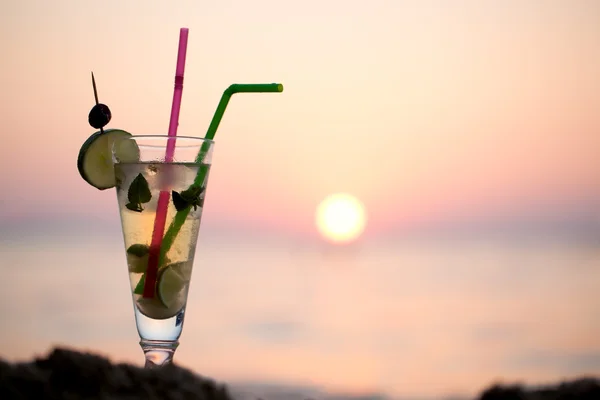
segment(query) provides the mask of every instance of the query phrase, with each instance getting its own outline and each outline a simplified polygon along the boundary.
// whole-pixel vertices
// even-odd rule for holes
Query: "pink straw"
[[[155,220],[149,253],[148,266],[144,285],[143,298],[153,298],[155,290],[161,246],[166,222],[167,212],[170,195],[169,191],[162,190],[159,195]],[[175,84],[168,135],[170,137],[176,137],[181,103],[186,55],[189,28],[181,28],[180,35],[175,78]],[[168,140],[165,157],[165,162],[172,162],[174,156],[175,140]]]

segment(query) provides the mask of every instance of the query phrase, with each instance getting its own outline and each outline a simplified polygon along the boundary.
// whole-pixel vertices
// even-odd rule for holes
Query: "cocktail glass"
[[[132,136],[115,142],[112,151],[115,172],[117,196],[126,253],[136,324],[146,361],[145,368],[153,368],[171,363],[182,332],[189,288],[214,143],[210,140],[183,136]],[[157,212],[157,208],[165,210],[165,202],[169,202],[165,213]],[[164,222],[157,223],[161,213]]]

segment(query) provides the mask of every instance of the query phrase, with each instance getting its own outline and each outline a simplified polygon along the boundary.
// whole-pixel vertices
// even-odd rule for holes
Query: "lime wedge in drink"
[[[136,301],[138,310],[147,317],[154,319],[165,319],[170,318],[176,315],[180,312],[184,305],[186,296],[185,290],[190,278],[191,272],[191,263],[187,262],[178,262],[166,266],[160,269],[159,272],[156,290],[156,296],[152,298],[144,298],[140,296]]]
[[[182,302],[183,290],[188,280],[182,275],[179,266],[179,262],[163,269],[160,273],[157,284],[157,294],[160,301],[165,307],[170,308]]]
[[[166,319],[170,318],[176,315],[182,308],[177,309],[171,308],[173,309],[166,308],[160,301],[157,297],[149,298],[145,298],[141,297],[136,300],[137,309],[144,315],[149,318],[157,320]]]

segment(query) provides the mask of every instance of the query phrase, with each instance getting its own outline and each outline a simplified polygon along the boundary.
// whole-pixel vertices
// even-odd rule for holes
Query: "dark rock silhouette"
[[[584,378],[549,386],[534,388],[525,388],[519,385],[494,385],[483,392],[478,400],[600,400],[600,381],[592,378]]]
[[[124,364],[113,364],[104,357],[63,349],[55,349],[45,358],[37,359],[28,363],[9,364],[0,359],[0,399],[43,399],[70,400],[83,399],[106,400],[132,400],[136,399],[159,400],[231,400],[226,388],[208,379],[196,375],[185,369],[171,365],[162,370],[148,370]]]
[[[159,370],[145,369],[125,364],[113,364],[108,359],[95,355],[60,348],[54,350],[45,358],[40,358],[28,363],[8,363],[0,359],[0,400],[17,400],[33,399],[46,400],[110,400],[233,400],[226,387],[175,365],[171,365]],[[519,385],[493,385],[483,391],[477,400],[600,400],[600,380],[591,378],[583,378],[550,386],[533,388]],[[345,397],[324,395],[323,399],[345,399]],[[276,396],[267,400],[284,400],[290,396]],[[355,398],[383,399],[384,396],[352,397]]]

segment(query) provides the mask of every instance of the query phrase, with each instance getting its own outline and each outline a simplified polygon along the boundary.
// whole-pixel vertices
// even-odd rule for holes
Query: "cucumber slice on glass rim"
[[[131,134],[123,130],[117,129],[106,129],[94,133],[85,141],[80,150],[77,163],[79,172],[83,179],[91,185],[100,190],[103,190],[115,187],[116,182],[112,157],[112,147],[114,142],[132,136]],[[132,146],[124,146],[120,147],[119,159],[132,162],[139,160],[139,149],[134,141],[129,141]]]

